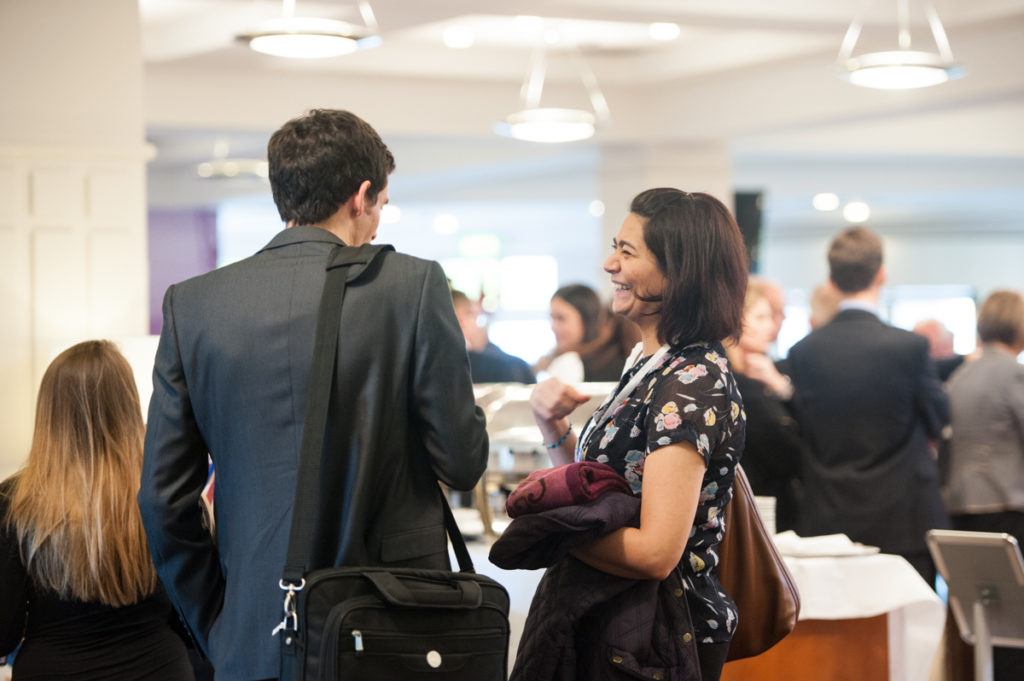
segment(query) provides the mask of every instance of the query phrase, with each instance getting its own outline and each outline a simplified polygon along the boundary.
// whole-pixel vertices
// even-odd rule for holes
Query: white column
[[[673,187],[690,192],[704,192],[713,195],[732,209],[733,203],[732,164],[726,143],[682,143],[611,145],[602,148],[598,174],[600,197],[605,205],[605,212],[602,223],[602,253],[610,253],[610,243],[628,212],[631,200],[643,190],[658,187]],[[607,282],[607,275],[602,274],[599,279],[606,282],[603,293],[606,298],[610,294],[610,286]]]
[[[35,396],[42,373],[54,354],[64,347],[87,338],[140,335],[146,332],[148,315],[145,192],[145,161],[148,155],[143,120],[141,33],[137,0],[20,0],[0,3],[0,82],[5,83],[0,115],[0,375],[0,478],[10,474],[25,458],[32,437]]]

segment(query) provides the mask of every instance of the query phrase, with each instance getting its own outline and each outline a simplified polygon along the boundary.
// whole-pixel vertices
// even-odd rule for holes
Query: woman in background
[[[594,568],[616,576],[642,580],[663,580],[679,569],[694,630],[703,681],[718,680],[737,621],[737,609],[718,581],[716,548],[725,533],[719,515],[731,496],[735,469],[743,450],[745,422],[741,398],[720,341],[740,335],[748,263],[741,233],[727,207],[710,195],[660,187],[640,193],[633,201],[604,266],[615,289],[612,309],[641,328],[642,341],[619,383],[577,437],[568,415],[589,398],[554,378],[539,384],[531,396],[531,406],[554,466],[578,460],[606,463],[617,471],[641,499],[639,528],[623,528],[572,551],[573,556]]]
[[[951,459],[946,499],[954,530],[980,532],[1005,532],[1024,542],[1024,367],[1016,359],[1024,349],[1024,297],[1017,291],[1003,290],[991,294],[979,308],[977,330],[982,346],[980,356],[963,364],[953,372],[946,386],[950,399],[952,434],[950,445]],[[1024,650],[996,647],[994,651],[994,678],[998,681],[1020,679],[1024,664]]]
[[[747,419],[746,443],[743,458],[743,466],[755,495],[776,497],[775,525],[777,532],[795,528],[798,503],[797,481],[800,460],[806,446],[798,434],[796,425],[784,403],[792,396],[793,388],[788,378],[779,372],[767,354],[774,335],[775,325],[772,308],[764,285],[756,279],[750,279],[745,297],[742,333],[738,342],[726,342],[726,351],[742,397]]]
[[[582,284],[573,284],[557,289],[550,303],[551,326],[556,342],[554,350],[534,367],[535,373],[542,371],[567,383],[617,381],[621,374],[626,357],[639,340],[639,331],[632,322],[608,313],[594,290]]]
[[[19,472],[0,485],[0,654],[7,654],[21,644],[14,661],[14,680],[42,679],[179,681],[194,678],[184,643],[170,625],[173,612],[153,569],[136,500],[141,470],[144,429],[136,386],[129,364],[111,342],[87,340],[64,351],[49,366],[42,379],[37,402],[34,434],[27,462]]]

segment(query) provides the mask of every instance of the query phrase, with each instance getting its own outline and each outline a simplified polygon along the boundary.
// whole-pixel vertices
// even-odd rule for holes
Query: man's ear
[[[351,196],[348,202],[351,207],[352,217],[360,217],[365,211],[367,204],[366,192],[371,188],[371,182],[365,179],[360,185],[356,193]]]

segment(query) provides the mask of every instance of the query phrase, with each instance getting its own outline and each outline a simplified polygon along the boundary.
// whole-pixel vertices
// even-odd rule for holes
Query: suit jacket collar
[[[341,246],[346,245],[342,240],[332,233],[322,228],[304,225],[284,229],[274,236],[272,240],[260,250],[263,251],[278,248],[304,242],[323,242]]]
[[[850,309],[841,310],[834,316],[832,322],[868,321],[870,320],[881,323],[881,319],[873,312],[860,308],[848,308]]]

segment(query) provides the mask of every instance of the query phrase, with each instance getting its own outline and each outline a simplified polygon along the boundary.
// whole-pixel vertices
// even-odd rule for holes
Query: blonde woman
[[[768,290],[760,280],[750,278],[744,300],[742,331],[738,341],[725,341],[725,349],[742,397],[747,419],[743,466],[755,494],[776,497],[776,530],[781,531],[796,528],[799,495],[799,468],[806,446],[785,403],[792,396],[793,390],[788,378],[779,372],[767,353],[776,332]]]
[[[0,655],[7,655],[20,646],[14,660],[14,680],[47,679],[188,680],[194,677],[185,646],[170,625],[173,614],[152,565],[135,498],[139,486],[144,430],[139,401],[130,365],[110,341],[89,341],[73,346],[58,356],[45,372],[38,396],[34,435],[27,462],[20,471],[0,485]]]

